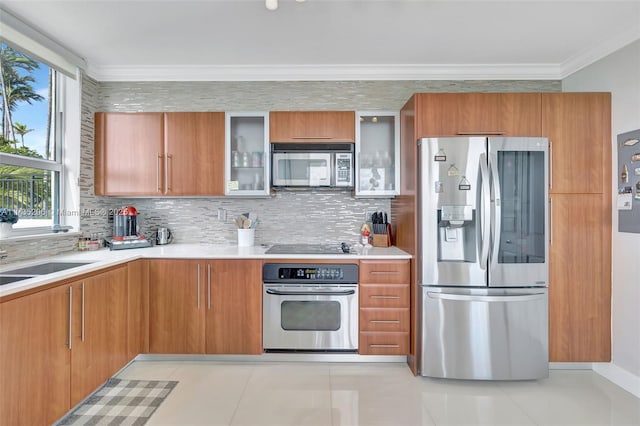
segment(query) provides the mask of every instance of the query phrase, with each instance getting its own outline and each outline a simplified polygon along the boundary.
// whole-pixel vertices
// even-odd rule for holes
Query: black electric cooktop
[[[330,255],[335,254],[349,254],[349,246],[344,243],[340,244],[276,244],[264,252],[267,254],[280,254],[284,255],[305,254],[326,254]]]

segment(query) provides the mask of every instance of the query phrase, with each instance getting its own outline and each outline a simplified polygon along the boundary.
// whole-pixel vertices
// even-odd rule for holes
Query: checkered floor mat
[[[124,380],[112,378],[96,391],[81,405],[57,422],[56,425],[144,425],[152,414],[173,389],[178,382],[173,381]]]

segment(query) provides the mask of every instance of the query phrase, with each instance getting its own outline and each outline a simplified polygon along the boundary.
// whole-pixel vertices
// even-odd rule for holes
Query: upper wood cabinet
[[[95,116],[95,195],[142,196],[185,195],[223,195],[224,165],[224,113],[218,112],[125,113],[97,112]]]
[[[165,177],[164,190],[165,195],[224,195],[225,139],[225,115],[221,112],[173,112],[164,114]]]
[[[282,142],[297,143],[312,142],[316,143],[355,142],[355,111],[276,111],[269,114],[270,142]]]
[[[39,425],[52,424],[70,409],[70,372],[71,352],[69,347],[70,327],[70,285],[61,285],[37,293],[0,303],[0,407],[0,423],[8,425]]]
[[[550,142],[550,188],[552,193],[602,193],[610,180],[611,100],[610,93],[543,93],[542,98],[542,129],[544,136],[548,137]]]
[[[444,136],[484,135],[509,136],[541,136],[541,95],[537,93],[423,93],[416,95],[416,123],[417,137]]]
[[[163,143],[163,113],[111,113],[97,112],[95,116],[95,195],[161,195],[163,191],[164,171],[162,159],[164,154]]]

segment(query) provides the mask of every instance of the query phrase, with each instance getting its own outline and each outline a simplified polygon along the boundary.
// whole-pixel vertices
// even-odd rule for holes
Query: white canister
[[[253,246],[255,239],[255,228],[250,228],[248,229],[238,229],[238,246],[243,247]]]

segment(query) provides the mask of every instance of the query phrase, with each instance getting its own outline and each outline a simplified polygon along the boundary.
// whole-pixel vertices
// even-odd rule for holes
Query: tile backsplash
[[[390,211],[390,201],[386,199],[356,199],[346,192],[318,191],[303,191],[279,192],[273,197],[257,199],[220,198],[138,198],[130,199],[95,196],[93,192],[94,156],[94,137],[93,116],[96,111],[260,111],[287,110],[399,110],[414,92],[552,92],[561,90],[560,81],[360,81],[292,82],[98,82],[83,74],[82,85],[81,133],[80,210],[88,213],[81,217],[81,231],[111,234],[111,224],[106,213],[111,209],[125,205],[133,205],[140,211],[140,224],[144,233],[150,235],[157,226],[168,226],[174,234],[176,242],[236,243],[236,234],[232,221],[232,216],[251,211],[258,213],[260,220],[256,233],[256,243],[316,243],[355,242],[366,212],[381,210]],[[75,238],[62,237],[31,240],[27,243],[17,241],[3,243],[2,248],[9,251],[9,262],[67,251],[74,248]],[[218,221],[218,208],[227,211],[227,221]]]

